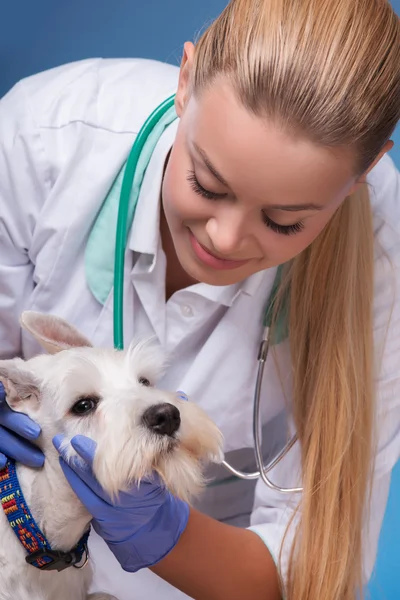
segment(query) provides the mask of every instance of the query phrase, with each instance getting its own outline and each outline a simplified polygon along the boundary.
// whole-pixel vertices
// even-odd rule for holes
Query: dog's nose
[[[146,427],[159,434],[171,436],[179,429],[181,421],[179,410],[174,405],[167,403],[154,405],[147,409],[143,415],[142,420]]]

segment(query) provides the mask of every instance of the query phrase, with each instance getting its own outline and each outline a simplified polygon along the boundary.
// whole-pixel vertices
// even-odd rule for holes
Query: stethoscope
[[[132,195],[132,189],[136,171],[140,158],[148,140],[166,113],[172,109],[174,105],[175,95],[172,95],[157,107],[150,115],[139,132],[131,150],[126,165],[120,193],[116,233],[114,273],[114,312],[113,316],[114,332],[114,347],[122,350],[124,346],[123,333],[123,300],[125,255],[127,239],[131,225],[128,221],[128,214],[132,215],[133,220],[140,192],[140,186],[136,186],[136,193]],[[271,489],[284,493],[302,492],[302,488],[283,488],[276,485],[268,478],[268,474],[288,453],[297,441],[297,435],[294,435],[274,459],[266,465],[263,464],[262,447],[262,439],[260,423],[260,408],[262,380],[270,344],[270,338],[269,334],[272,315],[272,308],[278,283],[280,279],[280,268],[277,275],[263,318],[263,333],[258,355],[258,369],[254,394],[253,431],[254,447],[257,471],[250,473],[239,471],[225,461],[221,463],[231,474],[240,479],[249,480],[255,480],[259,478]]]

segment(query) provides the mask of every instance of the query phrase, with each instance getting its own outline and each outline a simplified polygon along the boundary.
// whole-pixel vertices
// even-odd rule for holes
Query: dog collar
[[[27,563],[41,570],[54,570],[61,571],[71,566],[81,568],[87,563],[88,557],[87,543],[90,531],[90,527],[85,533],[74,548],[70,552],[65,552],[52,550],[48,541],[37,525],[28,507],[22,492],[16,472],[15,461],[9,459],[5,467],[0,470],[0,499],[3,509],[12,529],[20,542],[28,553],[25,559]],[[82,560],[85,555],[84,564],[77,566]]]

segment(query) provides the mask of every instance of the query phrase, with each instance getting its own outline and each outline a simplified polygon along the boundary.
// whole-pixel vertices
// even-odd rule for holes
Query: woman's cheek
[[[290,260],[305,250],[317,238],[329,221],[330,220],[318,218],[314,223],[310,220],[305,222],[305,226],[303,231],[297,234],[291,236],[287,236],[286,247],[284,252],[287,256],[286,260]]]

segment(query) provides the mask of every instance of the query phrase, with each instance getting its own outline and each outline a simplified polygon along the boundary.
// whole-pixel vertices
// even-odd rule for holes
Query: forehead
[[[126,367],[132,367],[127,362],[123,354],[119,354],[109,350],[93,348],[78,348],[51,355],[39,355],[28,362],[30,369],[46,387],[58,389],[66,385],[71,392],[78,392],[96,389],[106,381],[120,381],[123,374],[126,378],[131,370]]]
[[[238,197],[243,196],[265,203],[270,201],[290,204],[306,200],[320,203],[329,202],[342,195],[353,185],[355,179],[352,169],[351,153],[345,148],[332,149],[319,146],[305,137],[295,136],[267,118],[256,116],[239,103],[227,82],[216,81],[209,89],[203,90],[199,96],[191,96],[182,119],[182,125],[188,150],[201,167],[199,155],[195,149],[195,144],[201,148]]]

